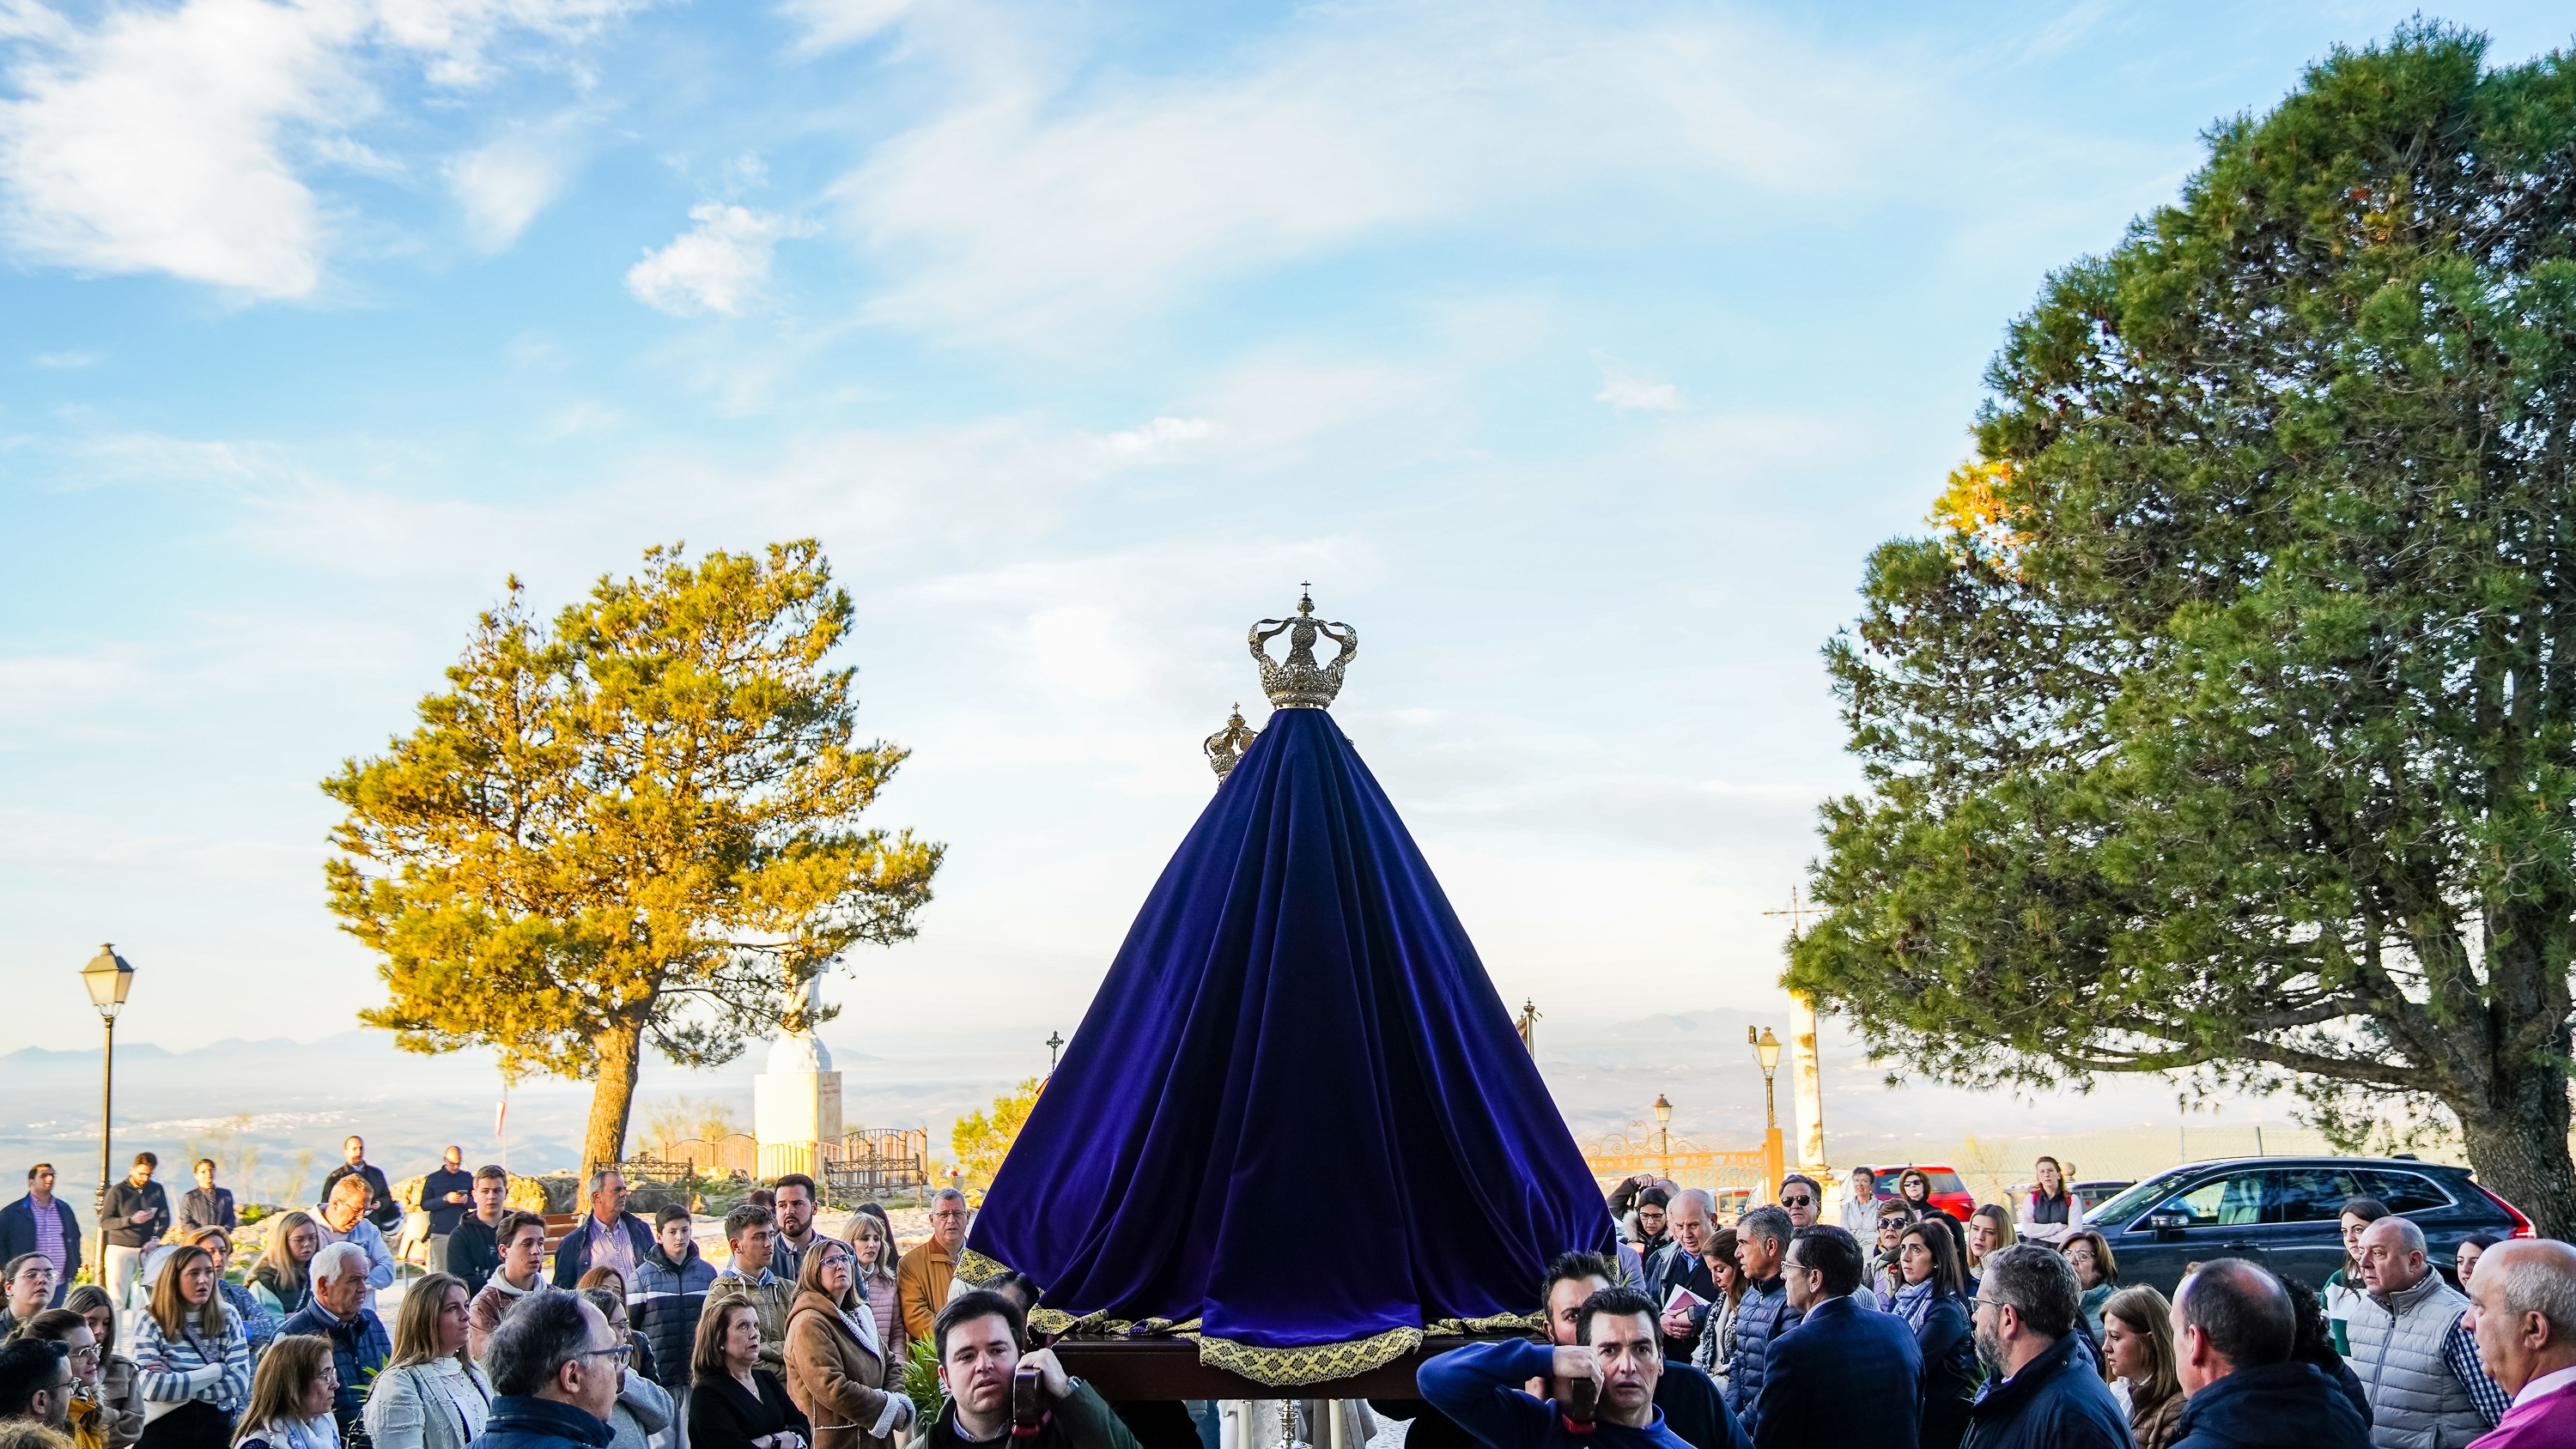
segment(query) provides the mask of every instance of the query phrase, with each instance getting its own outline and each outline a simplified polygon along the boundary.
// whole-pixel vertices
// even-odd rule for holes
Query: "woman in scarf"
[[[1898,1263],[1903,1285],[1897,1290],[1889,1311],[1903,1318],[1915,1333],[1923,1364],[1919,1449],[1957,1449],[1969,1423],[1968,1409],[1977,1387],[1977,1364],[1966,1294],[1966,1280],[1956,1238],[1943,1224],[1920,1221],[1905,1227],[1899,1242]]]
[[[145,1410],[137,1383],[137,1371],[131,1359],[117,1351],[116,1339],[117,1313],[107,1292],[95,1284],[77,1285],[66,1298],[65,1308],[80,1314],[94,1335],[99,1349],[98,1403],[106,1415],[107,1449],[131,1449],[139,1440],[145,1425]]]

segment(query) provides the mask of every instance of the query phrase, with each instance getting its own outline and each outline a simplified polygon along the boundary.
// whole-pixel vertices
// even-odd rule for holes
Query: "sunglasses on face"
[[[1812,1196],[1804,1194],[1782,1196],[1781,1200],[1782,1206],[1793,1207],[1812,1206],[1815,1200]]]

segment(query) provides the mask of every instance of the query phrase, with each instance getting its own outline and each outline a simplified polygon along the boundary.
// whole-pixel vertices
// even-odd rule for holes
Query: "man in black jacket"
[[[114,1300],[121,1303],[129,1285],[137,1275],[144,1249],[171,1229],[172,1215],[165,1189],[152,1179],[157,1167],[157,1155],[148,1151],[137,1154],[128,1178],[108,1187],[102,1205],[104,1248],[102,1255],[102,1282]]]
[[[450,1234],[446,1247],[446,1271],[466,1282],[469,1298],[479,1293],[501,1265],[502,1255],[497,1234],[508,1211],[505,1205],[508,1188],[507,1172],[495,1164],[478,1168],[472,1180],[470,1208]]]
[[[2335,1383],[2307,1362],[2294,1360],[2296,1311],[2283,1285],[2266,1270],[2242,1259],[2219,1259],[2202,1265],[2179,1285],[2172,1310],[2176,1371],[2186,1397],[2173,1449],[2366,1449],[2371,1440],[2363,1419]]]
[[[420,1202],[428,1217],[428,1255],[431,1272],[451,1271],[446,1265],[449,1239],[472,1208],[473,1176],[461,1168],[461,1148],[451,1144],[444,1151],[440,1168],[424,1177]]]
[[[1991,1375],[1971,1405],[1965,1449],[2128,1449],[2132,1442],[2127,1422],[2083,1347],[2077,1327],[2080,1291],[2072,1269],[2054,1250],[2035,1244],[2018,1244],[1987,1257],[1972,1314],[1977,1350]]]
[[[30,1252],[43,1254],[56,1265],[55,1287],[51,1306],[59,1307],[82,1263],[82,1229],[70,1205],[53,1196],[55,1173],[51,1164],[39,1163],[27,1172],[28,1194],[0,1210],[0,1263]],[[53,1231],[47,1231],[48,1218]]]
[[[1659,1308],[1665,1358],[1689,1363],[1711,1308],[1721,1294],[1705,1256],[1716,1233],[1713,1199],[1705,1189],[1686,1188],[1669,1203],[1667,1218],[1672,1240],[1648,1263],[1649,1284]],[[1695,1303],[1675,1296],[1686,1292]]]
[[[325,1178],[316,1201],[318,1205],[329,1205],[337,1183],[348,1176],[359,1176],[368,1184],[370,1191],[364,1215],[366,1220],[390,1241],[398,1241],[404,1213],[401,1206],[393,1198],[384,1172],[365,1160],[363,1138],[352,1134],[344,1142],[345,1164],[332,1170]]]

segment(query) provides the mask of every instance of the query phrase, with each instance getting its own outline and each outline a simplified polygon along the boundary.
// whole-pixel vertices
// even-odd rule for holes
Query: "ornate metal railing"
[[[899,1191],[920,1189],[929,1183],[926,1129],[859,1129],[831,1142],[817,1143],[817,1156],[827,1195],[835,1203],[882,1197]]]

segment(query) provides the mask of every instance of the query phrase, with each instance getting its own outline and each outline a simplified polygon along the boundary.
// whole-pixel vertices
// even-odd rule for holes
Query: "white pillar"
[[[1809,997],[1793,993],[1792,1050],[1794,1120],[1799,1168],[1812,1174],[1820,1173],[1828,1166],[1824,1146],[1816,1014]]]

